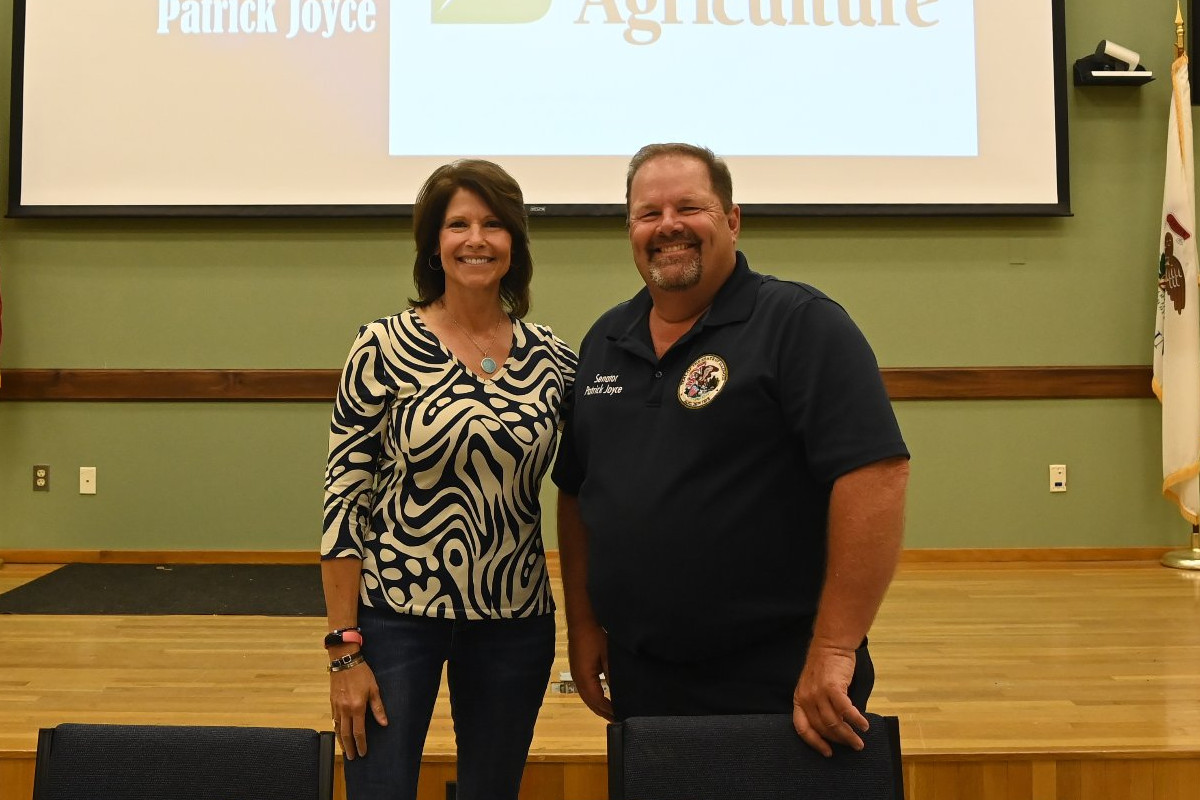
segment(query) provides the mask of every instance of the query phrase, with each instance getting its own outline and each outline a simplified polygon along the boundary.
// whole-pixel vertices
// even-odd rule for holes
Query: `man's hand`
[[[833,755],[829,742],[836,742],[860,751],[864,745],[858,733],[867,731],[869,725],[867,719],[850,701],[848,690],[855,668],[855,649],[835,646],[832,642],[824,642],[814,639],[810,645],[804,667],[796,687],[793,700],[793,723],[797,732],[810,747],[827,757]]]
[[[607,646],[607,635],[599,625],[576,623],[568,628],[568,646],[571,675],[581,699],[593,713],[611,722],[614,718],[611,700],[604,693],[600,678],[601,674],[607,675],[608,669]]]

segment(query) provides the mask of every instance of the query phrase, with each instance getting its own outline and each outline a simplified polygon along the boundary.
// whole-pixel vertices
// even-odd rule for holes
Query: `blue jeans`
[[[364,636],[363,652],[378,682],[389,724],[381,728],[367,712],[367,756],[344,761],[348,800],[415,800],[422,751],[439,688],[443,662],[446,666],[457,749],[457,800],[516,800],[537,714],[547,689],[554,654],[555,624],[553,615],[517,619],[453,620],[420,617],[360,607],[359,625]]]

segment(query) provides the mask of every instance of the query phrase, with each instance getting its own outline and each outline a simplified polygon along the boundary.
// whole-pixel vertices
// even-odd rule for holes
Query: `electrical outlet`
[[[95,467],[81,467],[79,471],[79,494],[94,495],[97,493],[97,471]]]
[[[1067,492],[1066,465],[1049,465],[1050,485],[1050,493]]]
[[[48,492],[50,488],[50,469],[48,465],[33,465],[33,491],[43,491]]]

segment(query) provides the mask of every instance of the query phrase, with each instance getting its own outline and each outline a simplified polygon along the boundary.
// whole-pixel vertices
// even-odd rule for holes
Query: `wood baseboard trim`
[[[6,369],[0,387],[0,401],[223,402],[333,402],[340,371],[316,369],[274,370],[187,370]],[[892,400],[980,400],[1152,398],[1150,366],[1035,366],[1017,367],[887,368],[880,370]]]
[[[981,548],[905,549],[901,555],[901,564],[989,564],[1010,563],[1026,565],[1033,563],[1059,563],[1157,561],[1173,547],[1156,547],[1098,548]]]
[[[178,551],[29,549],[25,550],[0,550],[0,561],[11,563],[46,564],[81,563],[172,564],[294,564],[319,563],[317,551]],[[1111,562],[1156,561],[1173,547],[1095,548],[975,548],[909,549],[902,552],[901,559],[902,564],[1004,564]],[[547,564],[553,574],[558,574],[560,562],[558,550],[547,550]]]

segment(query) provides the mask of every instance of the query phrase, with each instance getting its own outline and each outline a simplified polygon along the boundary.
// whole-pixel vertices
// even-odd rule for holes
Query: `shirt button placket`
[[[650,383],[647,399],[647,407],[660,407],[662,403],[663,381],[662,381],[664,373],[661,368],[654,366],[652,374],[652,380]]]

